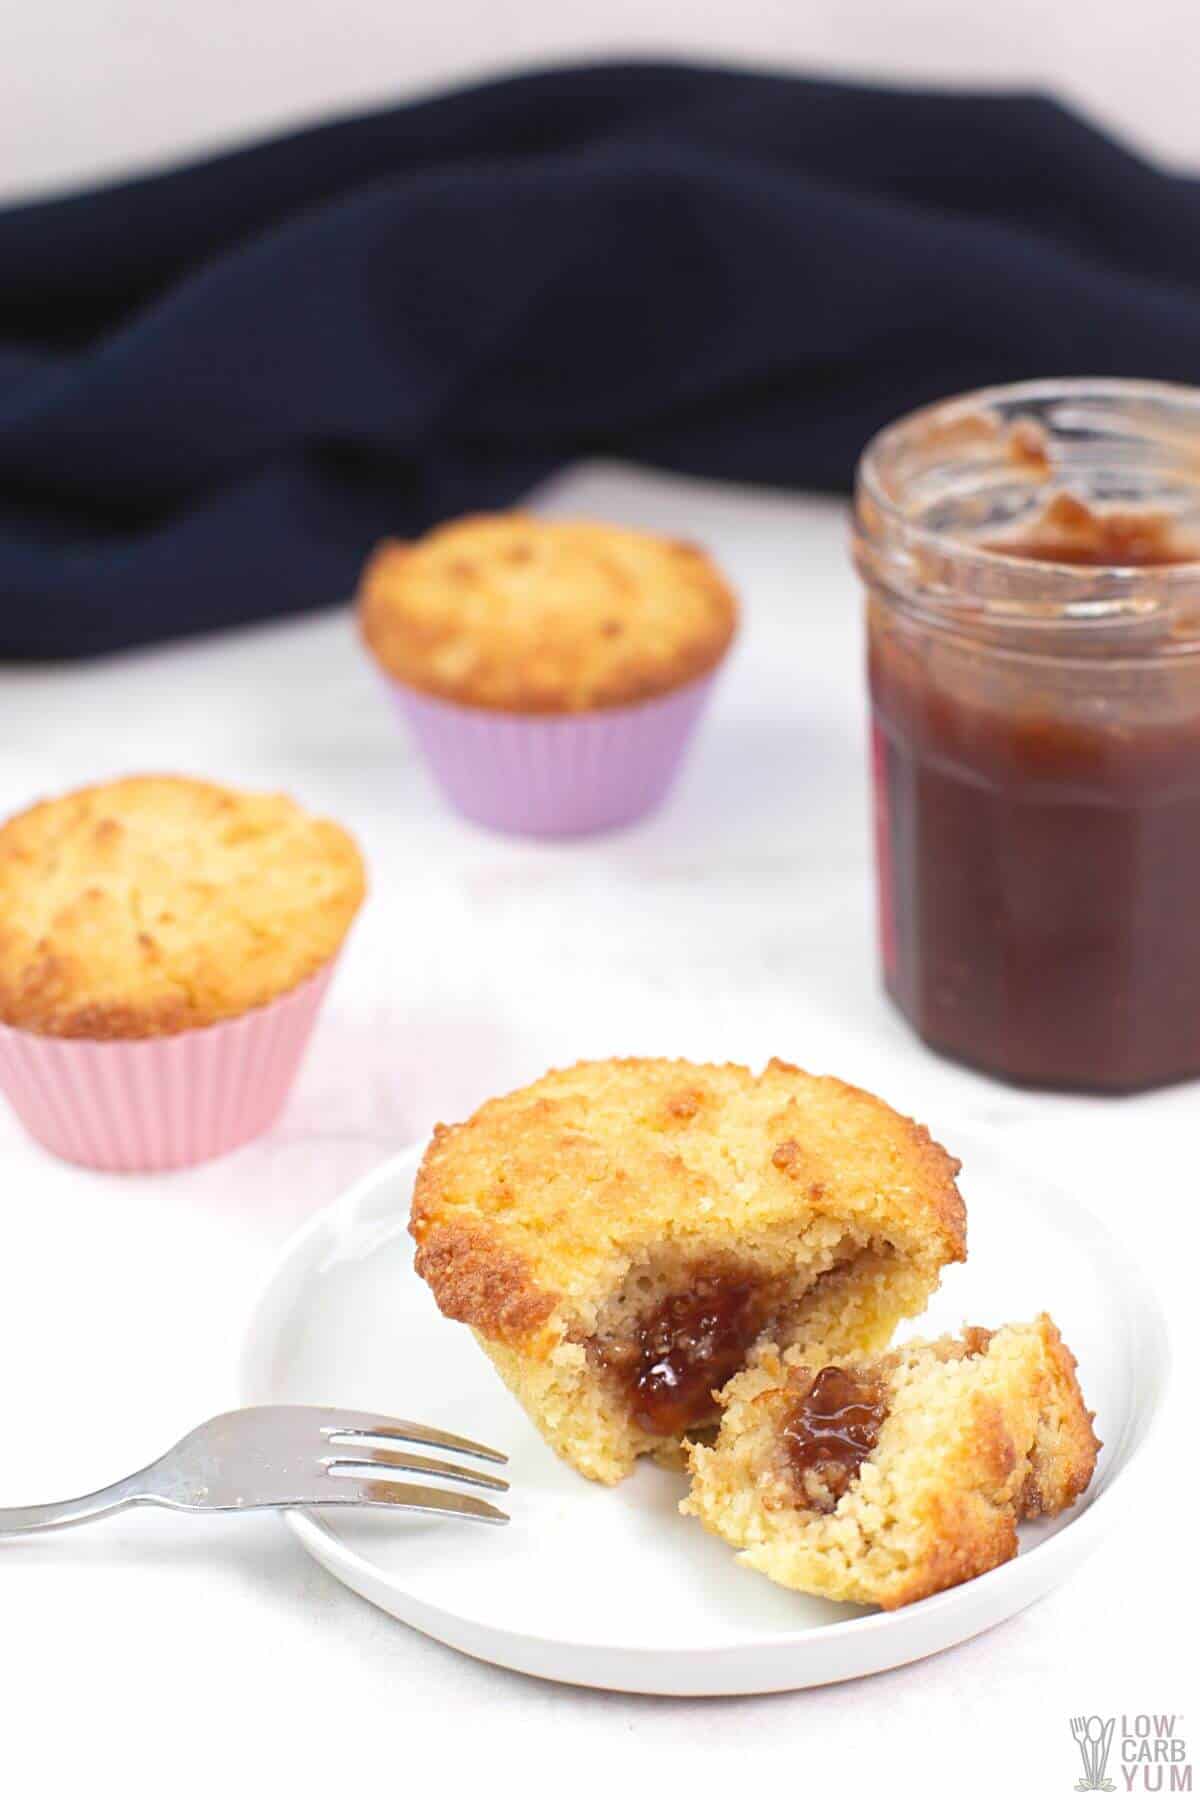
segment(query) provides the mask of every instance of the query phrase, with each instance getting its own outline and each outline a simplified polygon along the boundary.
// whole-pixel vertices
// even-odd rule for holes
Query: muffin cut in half
[[[908,1344],[877,1358],[815,1366],[796,1353],[769,1352],[725,1388],[721,1429],[714,1447],[691,1446],[692,1488],[681,1507],[739,1550],[739,1560],[784,1586],[829,1598],[895,1609],[972,1578],[1016,1556],[1018,1521],[1063,1511],[1088,1487],[1099,1447],[1076,1377],[1076,1364],[1050,1318],[1044,1313],[1032,1322]]]
[[[775,1060],[758,1076],[742,1066],[628,1059],[578,1064],[485,1105],[465,1124],[437,1128],[418,1175],[411,1220],[417,1267],[446,1315],[466,1322],[549,1443],[584,1475],[611,1484],[628,1474],[640,1454],[678,1452],[683,1435],[716,1422],[715,1392],[752,1359],[760,1343],[794,1345],[808,1357],[867,1355],[887,1343],[897,1322],[922,1310],[945,1265],[965,1256],[964,1211],[954,1180],[958,1165],[919,1127],[868,1093]]]

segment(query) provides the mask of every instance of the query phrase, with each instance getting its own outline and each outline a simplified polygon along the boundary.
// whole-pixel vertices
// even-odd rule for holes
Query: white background
[[[1064,1589],[981,1639],[906,1670],[807,1694],[727,1701],[649,1700],[568,1690],[478,1665],[406,1629],[338,1588],[275,1520],[187,1521],[148,1512],[0,1547],[2,1794],[326,1795],[340,1779],[385,1795],[689,1795],[918,1793],[926,1800],[1068,1795],[1081,1769],[1067,1722],[1072,1713],[1189,1712],[1195,1696],[1196,1270],[1198,1258],[1195,1085],[1129,1101],[1074,1100],[1014,1091],[937,1059],[917,1044],[877,990],[873,944],[859,607],[838,505],[593,469],[553,489],[549,504],[707,538],[743,594],[746,628],[677,796],[661,817],[619,837],[555,848],[493,838],[457,822],[436,803],[342,613],[72,669],[0,671],[0,813],[103,772],[167,765],[291,791],[348,822],[364,843],[373,882],[292,1104],[275,1134],[229,1159],[167,1178],[101,1178],[66,1168],[33,1149],[1,1107],[0,1506],[80,1492],[146,1463],[195,1421],[236,1401],[235,1362],[253,1300],[291,1229],[383,1157],[485,1097],[579,1055],[664,1052],[761,1062],[773,1053],[862,1082],[924,1120],[953,1149],[957,1132],[999,1132],[1006,1152],[1092,1205],[1149,1271],[1174,1329],[1182,1379],[1148,1492]]]
[[[177,159],[189,151],[340,109],[382,104],[430,86],[539,62],[601,54],[693,55],[869,77],[1052,86],[1150,149],[1193,166],[1200,165],[1200,110],[1195,101],[1200,22],[1194,0],[865,0],[498,0],[40,0],[33,4],[9,0],[0,10],[0,195],[86,180],[129,165]]]

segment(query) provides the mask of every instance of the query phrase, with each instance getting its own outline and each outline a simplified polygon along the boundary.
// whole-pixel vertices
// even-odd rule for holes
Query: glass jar
[[[1127,1091],[1200,1074],[1200,390],[1137,382],[1064,379],[983,391],[921,410],[879,433],[861,459],[855,496],[854,553],[867,590],[881,952],[886,988],[918,1032],[935,1049],[1018,1082],[1080,1090]]]

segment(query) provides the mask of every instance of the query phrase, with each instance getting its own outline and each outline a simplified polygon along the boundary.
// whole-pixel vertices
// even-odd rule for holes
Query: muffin
[[[631,823],[664,799],[736,630],[737,608],[732,592],[703,550],[687,543],[598,523],[544,519],[515,513],[468,517],[439,527],[416,543],[384,542],[371,555],[361,579],[358,608],[361,632],[447,796],[465,816],[496,829],[551,836],[591,832]]]
[[[219,1154],[266,1129],[286,1099],[337,955],[364,894],[363,862],[353,841],[338,825],[311,817],[284,796],[241,793],[199,780],[151,774],[94,786],[36,805],[0,826],[0,1083],[31,1134],[68,1159],[110,1169],[165,1168]]]
[[[1090,1483],[1099,1446],[1078,1384],[1075,1362],[1050,1318],[1044,1313],[1032,1322],[909,1344],[875,1359],[838,1360],[820,1368],[800,1350],[764,1352],[755,1367],[734,1378],[721,1397],[725,1409],[716,1446],[691,1446],[692,1490],[680,1507],[739,1550],[739,1561],[787,1588],[892,1610],[975,1577],[1018,1554],[1018,1521],[1058,1513],[1073,1504]]]
[[[550,1445],[585,1476],[610,1484],[625,1477],[643,1453],[678,1458],[683,1437],[716,1422],[715,1392],[767,1345],[793,1345],[808,1359],[866,1355],[887,1343],[898,1320],[921,1311],[946,1265],[965,1256],[964,1212],[954,1179],[958,1165],[919,1127],[868,1093],[774,1060],[760,1075],[735,1065],[630,1059],[579,1064],[484,1106],[463,1125],[438,1127],[417,1176],[410,1228],[418,1246],[415,1264],[445,1315],[466,1323]]]

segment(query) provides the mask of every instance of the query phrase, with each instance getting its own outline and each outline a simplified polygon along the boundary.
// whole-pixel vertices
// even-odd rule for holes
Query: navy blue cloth
[[[705,68],[635,64],[558,70],[507,80],[303,132],[149,178],[0,212],[0,657],[78,656],[342,601],[371,542],[467,509],[510,504],[547,471],[580,456],[622,457],[696,474],[819,489],[846,488],[860,447],[877,425],[918,402],[985,382],[1069,372],[1200,379],[1200,183],[1156,169],[1043,96],[900,92]]]

